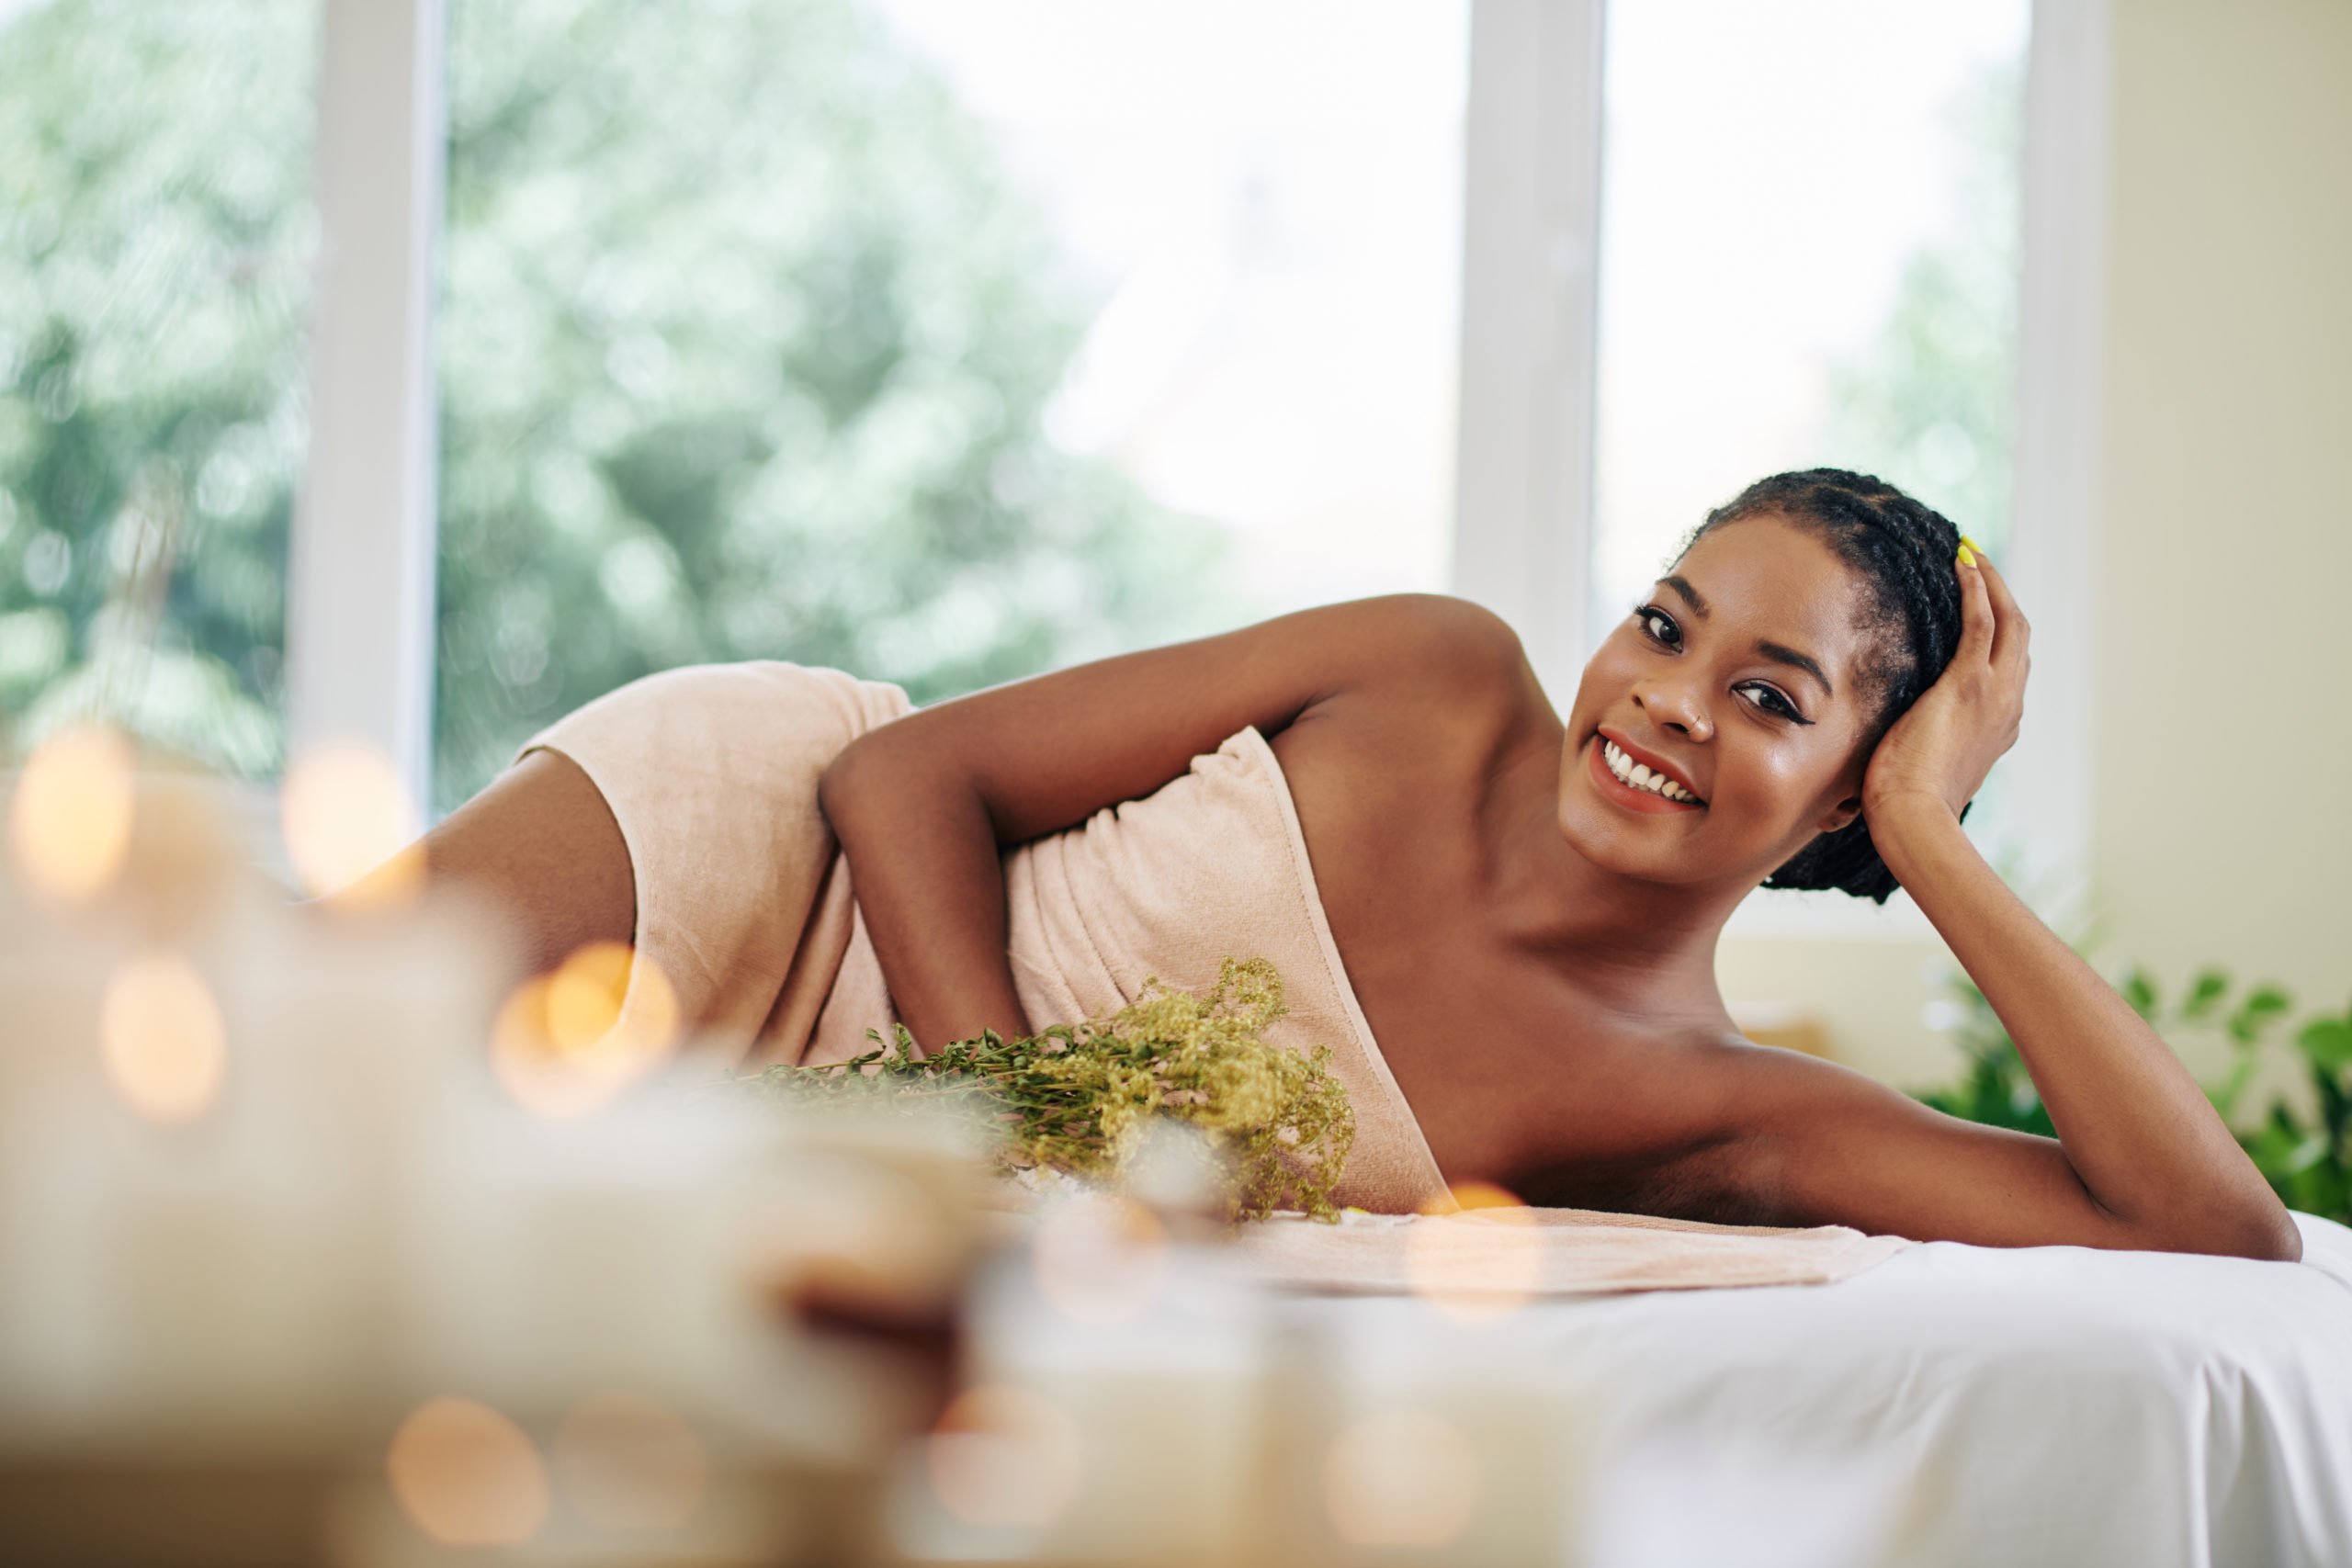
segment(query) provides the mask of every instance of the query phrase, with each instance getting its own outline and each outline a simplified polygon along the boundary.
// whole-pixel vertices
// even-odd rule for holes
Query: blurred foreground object
[[[1566,1406],[1536,1383],[1442,1357],[1370,1377],[1295,1324],[1230,1232],[1237,1145],[1317,1155],[1316,1077],[1237,1076],[1260,1114],[1226,1126],[1212,1095],[1190,1122],[1118,1100],[1097,1178],[1003,1183],[987,1119],[950,1113],[931,1095],[825,1093],[822,1109],[741,1092],[669,1015],[622,1012],[644,961],[615,943],[581,950],[545,976],[511,974],[494,920],[431,889],[298,906],[246,867],[205,783],[138,773],[129,747],[85,737],[10,801],[12,879],[0,898],[0,1562],[83,1565],[763,1564],[1497,1564],[1561,1560],[1581,1463]],[[1280,995],[1252,983],[1228,1010],[1155,991],[1148,1040],[1242,1044]],[[366,787],[287,804],[288,830],[338,841],[345,802],[383,834],[382,795]]]
[[[688,1055],[665,1051],[629,1092],[550,1114],[493,1072],[491,1027],[508,983],[500,932],[483,910],[435,895],[296,905],[243,863],[209,782],[138,773],[129,743],[96,730],[55,741],[34,758],[9,799],[9,874],[0,898],[0,1561],[71,1563],[834,1562],[878,1460],[938,1405],[938,1371],[894,1347],[820,1343],[778,1307],[818,1263],[867,1282],[866,1300],[948,1319],[975,1250],[978,1153],[944,1122],[798,1122],[681,1082]],[[337,844],[340,790],[288,801],[288,831],[320,851],[330,881],[367,863]],[[594,1015],[595,986],[552,1002],[562,1028]]]

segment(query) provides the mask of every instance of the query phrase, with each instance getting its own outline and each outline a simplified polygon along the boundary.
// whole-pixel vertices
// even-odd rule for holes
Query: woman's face
[[[1819,832],[1845,827],[1859,812],[1866,734],[1876,703],[1859,680],[1872,650],[1855,611],[1864,585],[1814,532],[1776,517],[1758,516],[1722,525],[1702,537],[1611,634],[1585,668],[1564,739],[1556,820],[1570,844],[1597,864],[1623,874],[1663,883],[1759,882]],[[1661,762],[1673,786],[1661,795],[1652,784],[1620,782],[1618,769],[1645,781]]]

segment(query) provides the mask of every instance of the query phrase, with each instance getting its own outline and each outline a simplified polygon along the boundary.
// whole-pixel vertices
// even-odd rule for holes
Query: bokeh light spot
[[[675,1049],[681,1033],[675,991],[656,964],[623,944],[600,941],[575,951],[556,971],[526,981],[506,999],[492,1027],[492,1072],[515,1102],[535,1114],[561,1121],[591,1114],[662,1065]]]
[[[934,1492],[948,1513],[969,1526],[1004,1528],[1033,1527],[1050,1523],[1066,1510],[1077,1493],[1082,1455],[1076,1426],[1059,1407],[1032,1392],[1009,1385],[982,1385],[961,1393],[942,1416],[925,1447],[926,1471]]]
[[[548,1471],[537,1447],[524,1431],[502,1413],[473,1401],[443,1395],[424,1403],[404,1420],[390,1444],[385,1465],[391,1490],[402,1511],[424,1536],[440,1545],[462,1547],[522,1544],[537,1534],[548,1517],[550,1502]]]
[[[554,1439],[554,1464],[568,1503],[594,1526],[620,1532],[669,1529],[685,1522],[701,1504],[709,1486],[709,1462],[702,1441],[685,1421],[656,1401],[624,1392],[605,1392],[583,1399],[568,1416]]]
[[[1453,1187],[1447,1198],[1428,1203],[1406,1233],[1404,1264],[1408,1287],[1446,1316],[1469,1325],[1493,1322],[1530,1303],[1542,1283],[1548,1239],[1532,1211],[1509,1190],[1494,1183],[1473,1181]]]
[[[1147,1207],[1125,1197],[1090,1193],[1054,1203],[1041,1215],[1032,1246],[1032,1263],[1040,1293],[1066,1316],[1089,1324],[1112,1324],[1130,1319],[1143,1311],[1159,1292],[1168,1269],[1170,1248],[1166,1227]]]
[[[87,727],[62,731],[37,748],[23,768],[11,806],[11,841],[16,862],[28,881],[44,895],[71,903],[87,900],[105,889],[121,870],[130,841],[135,804],[134,752],[128,739],[116,729]]]
[[[288,860],[304,892],[347,908],[396,907],[414,900],[423,892],[424,863],[418,839],[423,828],[420,813],[389,759],[372,747],[354,742],[334,742],[312,748],[294,759],[287,769],[281,793],[281,826]]]
[[[1471,1519],[1480,1491],[1477,1461],[1466,1438],[1453,1423],[1423,1412],[1407,1411],[1373,1415],[1346,1427],[1328,1450],[1323,1469],[1324,1498],[1328,1515],[1341,1539],[1354,1545],[1376,1548],[1435,1548],[1458,1539]]]
[[[191,964],[175,953],[153,953],[127,960],[109,977],[100,1003],[99,1039],[102,1066],[116,1093],[143,1120],[168,1125],[200,1118],[218,1100],[225,1076],[226,1035],[222,1016],[209,987]]]

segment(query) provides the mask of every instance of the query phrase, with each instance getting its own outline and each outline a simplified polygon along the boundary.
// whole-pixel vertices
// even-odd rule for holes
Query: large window
[[[2019,246],[2019,164],[2028,0],[1922,0],[1895,8],[1870,0],[1645,0],[1611,10],[1606,62],[1592,638],[1612,626],[1703,513],[1770,471],[1827,465],[1875,473],[1913,492],[2001,555],[2008,538]]]
[[[9,750],[74,721],[112,716],[180,753],[236,774],[266,775],[278,764],[287,527],[305,449],[303,331],[311,288],[312,209],[310,198],[314,6],[306,0],[187,0],[126,6],[85,0],[0,0],[0,715]]]
[[[440,375],[443,456],[435,793],[445,807],[480,785],[531,729],[633,675],[688,660],[762,657],[825,663],[905,683],[919,701],[1302,605],[1396,588],[1442,588],[1449,530],[1465,10],[1464,0],[1207,6],[1137,0],[770,0],[653,8],[624,0],[455,0]]]
[[[445,810],[481,784],[533,729],[635,675],[694,660],[782,657],[901,682],[918,701],[1329,600],[1406,588],[1453,589],[1511,615],[1560,701],[1586,652],[1705,511],[1768,470],[1826,462],[1880,472],[1949,512],[2046,596],[2079,554],[2096,398],[2098,0],[1541,1],[1476,8],[1466,0],[0,0],[0,704],[12,750],[72,718],[107,716],[237,774],[268,776],[290,743],[370,739]],[[2055,640],[2018,758],[2081,787],[2057,740],[2080,728],[2085,649]],[[1973,827],[2026,821],[2001,773]]]
[[[1705,513],[1758,478],[1782,469],[1831,466],[1878,474],[1933,506],[2008,563],[2020,268],[2020,158],[2030,10],[2028,0],[1925,0],[1894,8],[1871,0],[1645,0],[1611,8],[1606,50],[1595,490],[1587,643],[1595,643],[1623,619]],[[2009,853],[2020,827],[2005,800],[2015,769],[1996,769],[1969,818],[1971,833],[1996,857]],[[1809,902],[1851,916],[1860,907],[1834,893]]]

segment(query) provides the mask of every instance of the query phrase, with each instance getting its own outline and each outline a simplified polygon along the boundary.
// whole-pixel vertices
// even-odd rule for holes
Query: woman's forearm
[[[2301,1243],[2290,1218],[2181,1062],[2148,1024],[2005,885],[1971,843],[1949,811],[1925,801],[1917,807],[1871,817],[1871,833],[1883,859],[1932,922],[2007,1030],[2038,1089],[2069,1162],[2096,1202],[2161,1246],[2192,1250],[2295,1257]]]
[[[899,1017],[926,1052],[991,1028],[1008,1038],[1030,1033],[1007,957],[1007,917],[1000,844],[987,807],[977,793],[927,769],[916,758],[859,744],[843,752],[820,781],[820,801],[847,859],[856,897]]]

